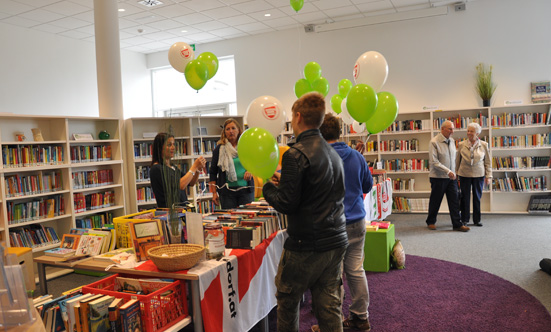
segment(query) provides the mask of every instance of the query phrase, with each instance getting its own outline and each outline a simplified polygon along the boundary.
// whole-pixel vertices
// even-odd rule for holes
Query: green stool
[[[375,232],[371,231],[367,231],[365,236],[364,253],[365,254],[363,266],[365,271],[378,272],[388,272],[390,268],[390,255],[395,242],[395,236],[394,225],[391,223],[388,229],[380,229]]]

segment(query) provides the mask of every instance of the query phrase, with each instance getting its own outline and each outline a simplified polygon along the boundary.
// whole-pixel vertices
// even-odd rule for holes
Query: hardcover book
[[[90,331],[97,332],[107,332],[110,330],[109,319],[109,314],[108,307],[113,301],[115,297],[106,295],[89,303],[90,313],[89,320],[90,318]]]
[[[532,103],[544,103],[551,102],[551,86],[550,81],[541,81],[539,82],[532,82],[531,85],[531,95]]]
[[[118,298],[114,300],[113,300],[109,306],[108,307],[109,323],[111,332],[117,332],[122,331],[121,329],[120,312],[120,308],[123,304],[123,300],[122,298]]]
[[[99,298],[104,296],[105,295],[97,294],[99,295],[94,295],[84,300],[80,300],[80,321],[82,332],[92,332],[90,329],[90,320],[89,318],[90,314],[90,310],[89,303]]]
[[[141,323],[140,302],[132,299],[125,303],[124,305],[120,307],[120,311],[122,331],[128,331],[137,332],[144,331]]]
[[[147,260],[147,251],[151,248],[164,244],[164,239],[159,220],[148,220],[144,221],[134,220],[130,223],[128,223],[131,236],[136,255],[137,261]]]
[[[75,249],[59,248],[55,248],[53,249],[47,250],[43,253],[48,256],[59,257],[67,257],[74,256],[76,251]]]
[[[103,244],[103,236],[87,235],[82,235],[80,239],[76,254],[77,256],[84,255],[89,255],[94,256],[100,254]]]
[[[64,234],[62,238],[60,247],[63,248],[73,249],[77,249],[78,247],[79,242],[80,238],[80,235],[72,234]]]

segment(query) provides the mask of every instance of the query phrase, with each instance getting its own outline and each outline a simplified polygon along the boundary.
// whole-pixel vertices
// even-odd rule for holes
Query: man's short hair
[[[299,112],[304,120],[305,127],[313,128],[319,128],[321,125],[324,118],[325,110],[325,101],[323,95],[318,92],[310,92],[300,97],[293,105],[292,110],[293,113]]]
[[[326,113],[322,124],[320,127],[320,131],[325,140],[328,141],[338,140],[340,136],[341,132],[341,126],[339,118],[335,117],[330,113]]]

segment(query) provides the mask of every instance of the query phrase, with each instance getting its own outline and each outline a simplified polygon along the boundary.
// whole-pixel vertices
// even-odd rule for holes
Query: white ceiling
[[[337,22],[379,15],[390,14],[452,4],[460,1],[438,0],[304,0],[304,7],[297,13],[291,8],[289,0],[161,0],[163,4],[150,7],[139,4],[139,0],[118,0],[121,48],[146,54],[166,50],[174,43],[181,41],[191,44],[198,44],[292,28],[309,24],[320,24]],[[0,22],[34,30],[61,35],[70,38],[94,42],[94,23],[93,0],[0,0]]]

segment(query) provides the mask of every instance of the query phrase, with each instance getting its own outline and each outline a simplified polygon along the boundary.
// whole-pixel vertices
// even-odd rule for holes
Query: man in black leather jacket
[[[322,331],[342,331],[341,304],[341,271],[342,261],[348,243],[343,203],[345,191],[342,160],[336,152],[321,136],[319,128],[324,118],[325,108],[324,96],[315,92],[304,95],[295,102],[292,109],[292,125],[296,141],[283,156],[281,174],[277,173],[272,177],[272,181],[265,184],[263,188],[264,198],[278,211],[288,215],[288,238],[285,243],[275,280],[277,291],[276,295],[278,303],[278,331],[299,331],[299,304],[306,289],[311,289],[314,313]]]

